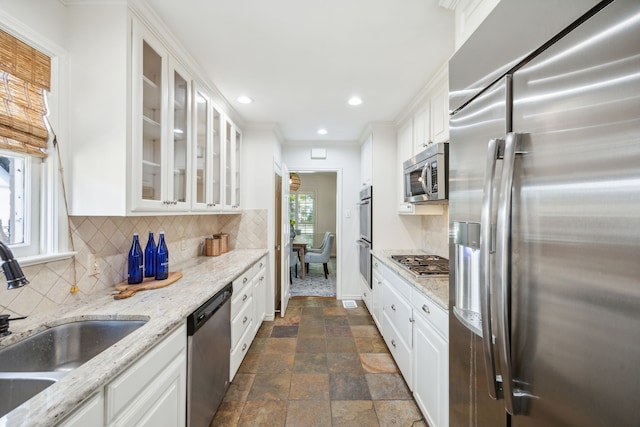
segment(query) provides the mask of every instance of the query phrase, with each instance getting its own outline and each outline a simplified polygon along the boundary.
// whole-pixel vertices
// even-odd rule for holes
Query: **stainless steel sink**
[[[145,324],[146,320],[85,320],[58,325],[33,335],[0,350],[0,418],[4,415],[51,385],[71,371],[94,357]]]
[[[81,365],[120,340],[146,323],[140,320],[86,320],[58,325],[33,335],[21,341],[0,350],[0,372],[36,372],[69,371]]]
[[[0,400],[0,417],[6,414],[31,398],[46,388],[55,383],[56,379],[50,378],[0,378],[0,396],[3,396]]]

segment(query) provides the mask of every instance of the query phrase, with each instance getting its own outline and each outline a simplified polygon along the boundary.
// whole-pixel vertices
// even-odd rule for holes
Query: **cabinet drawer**
[[[231,313],[230,315],[231,319],[234,319],[240,311],[244,310],[244,309],[250,302],[252,296],[253,290],[253,286],[244,286],[237,294],[234,286],[234,294],[231,301]]]
[[[383,314],[384,331],[385,329],[384,339],[410,390],[413,390],[413,386],[412,381],[413,377],[412,368],[412,351],[399,336],[398,332],[394,324],[386,313]]]
[[[395,291],[401,295],[409,302],[411,298],[411,289],[414,287],[411,285],[403,278],[395,272],[390,269],[385,267],[383,270],[383,276],[389,284],[393,287]]]
[[[246,271],[236,279],[233,282],[233,291],[234,295],[241,292],[242,290],[250,284],[253,277],[255,275],[254,266],[252,266]]]
[[[410,304],[401,296],[396,292],[392,285],[385,283],[383,290],[383,310],[388,317],[390,322],[393,324],[399,335],[410,349],[412,346],[412,310]]]
[[[382,275],[384,270],[384,263],[374,256],[372,259],[372,270],[374,274],[376,273],[380,275]]]
[[[135,401],[138,397],[172,361],[180,357],[185,357],[187,336],[186,325],[183,325],[131,366],[110,383],[105,386],[105,405],[107,422],[114,420],[130,403]]]
[[[266,269],[267,262],[266,261],[266,255],[265,255],[255,263],[253,268],[254,270],[254,275],[257,275],[262,269]]]
[[[234,348],[240,338],[246,330],[249,325],[252,321],[253,313],[253,297],[249,297],[239,314],[232,319],[231,324],[231,348]]]
[[[230,359],[230,381],[232,381],[237,371],[249,349],[251,345],[254,336],[252,332],[252,325],[253,321],[251,320],[248,326],[235,348],[232,349]]]
[[[444,310],[434,302],[418,290],[414,288],[412,292],[412,303],[415,310],[420,315],[427,321],[446,339],[448,338],[448,312]]]

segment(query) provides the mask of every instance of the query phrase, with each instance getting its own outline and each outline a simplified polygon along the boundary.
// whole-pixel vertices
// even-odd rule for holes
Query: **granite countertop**
[[[146,324],[81,366],[73,370],[59,381],[0,419],[0,425],[4,427],[23,426],[51,426],[65,417],[79,404],[110,381],[165,337],[185,322],[186,317],[226,285],[238,277],[267,253],[267,249],[237,249],[216,257],[199,257],[177,264],[171,271],[181,271],[184,277],[168,287],[140,292],[125,300],[114,300],[112,294],[95,295],[46,313],[39,313],[11,323],[11,335],[0,340],[0,348],[40,331],[56,325],[81,320],[101,320],[105,319],[148,320]]]
[[[420,291],[426,296],[444,309],[448,311],[449,293],[449,276],[418,277],[402,267],[391,258],[392,255],[427,255],[425,251],[413,249],[405,250],[378,250],[374,249],[370,252],[388,267],[405,279],[414,287]]]

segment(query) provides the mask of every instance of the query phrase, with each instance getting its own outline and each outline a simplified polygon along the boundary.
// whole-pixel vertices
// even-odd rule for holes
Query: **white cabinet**
[[[148,426],[161,425],[184,426],[186,414],[186,326],[184,324],[112,381],[105,388],[105,420],[107,426],[128,426],[135,425]]]
[[[132,53],[133,81],[133,133],[132,137],[133,155],[131,177],[133,188],[132,211],[189,211],[190,205],[191,127],[191,77],[175,58],[169,55],[160,41],[143,25],[134,21],[133,28]]]
[[[104,423],[104,400],[102,390],[101,390],[83,404],[57,425],[59,427],[75,427],[102,426]]]
[[[383,327],[383,290],[384,282],[383,275],[384,265],[377,258],[373,257],[372,260],[372,304],[372,309],[370,312],[378,328],[382,333]]]
[[[426,102],[414,115],[412,120],[413,132],[413,153],[414,155],[422,150],[432,142],[431,128],[430,123],[430,103]]]
[[[435,143],[442,142],[447,142],[449,139],[449,99],[448,78],[446,78],[441,80],[434,89],[430,99],[430,140]]]
[[[117,216],[159,214],[215,212],[221,210],[238,211],[240,203],[240,167],[241,132],[222,111],[213,107],[210,98],[204,108],[195,101],[208,98],[205,88],[210,84],[200,84],[196,94],[192,87],[198,65],[187,61],[166,28],[151,28],[161,24],[148,17],[142,4],[127,2],[114,2],[100,5],[70,5],[68,26],[69,38],[69,116],[75,118],[68,131],[66,155],[70,202],[70,214],[84,216]]]
[[[193,130],[194,140],[192,158],[192,211],[212,212],[222,210],[222,183],[223,179],[222,170],[223,165],[222,122],[222,112],[213,103],[206,91],[197,87],[194,91],[193,117],[194,121]]]
[[[448,313],[421,292],[406,280],[394,272],[375,257],[373,262],[379,264],[378,271],[382,271],[382,328],[378,327],[408,386],[412,390],[415,400],[431,427],[448,426]],[[374,276],[378,275],[374,267]]]
[[[413,349],[414,353],[413,370],[413,391],[415,400],[430,425],[435,427],[448,425],[448,350],[447,313],[414,289],[412,297],[414,316],[414,328]]]
[[[225,115],[224,126],[224,152],[225,160],[224,164],[225,168],[224,181],[224,205],[226,210],[238,210],[240,207],[240,164],[241,158],[242,134],[238,127]]]
[[[266,255],[248,269],[243,274],[233,281],[233,296],[231,302],[231,324],[230,381],[232,381],[250,346],[264,318],[266,308]]]

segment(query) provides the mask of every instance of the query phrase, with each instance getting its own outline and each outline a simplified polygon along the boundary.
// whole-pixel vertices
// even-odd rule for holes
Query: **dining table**
[[[296,240],[295,237],[292,243],[293,247],[293,249],[298,251],[301,264],[301,279],[304,280],[306,276],[305,261],[304,259],[305,255],[305,251],[307,246],[307,242],[300,240]]]

